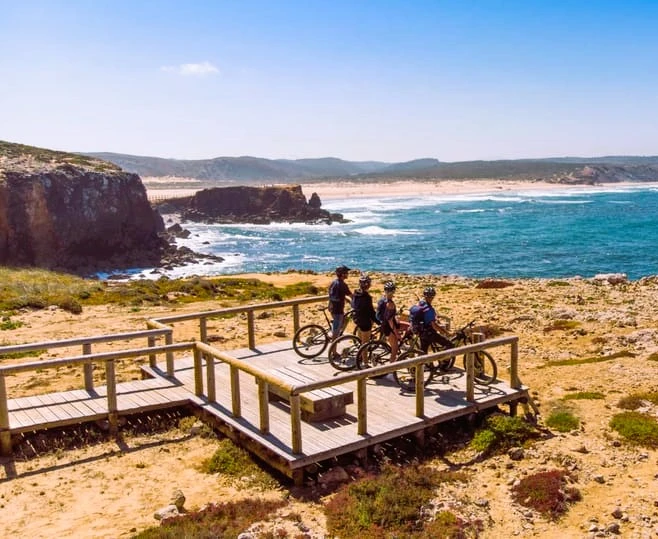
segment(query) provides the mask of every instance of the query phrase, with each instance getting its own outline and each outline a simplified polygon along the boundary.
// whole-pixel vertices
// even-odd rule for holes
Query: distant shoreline
[[[427,195],[434,196],[468,195],[492,193],[525,191],[589,190],[593,188],[604,189],[608,188],[641,187],[645,188],[658,187],[658,183],[650,182],[620,182],[590,185],[591,184],[568,184],[529,180],[481,180],[436,180],[421,181],[417,180],[382,182],[363,182],[341,181],[302,183],[302,191],[308,199],[312,193],[317,193],[321,200],[352,198],[387,197],[414,197]],[[157,184],[146,179],[144,182],[149,200],[159,201],[171,198],[192,196],[198,191],[208,187],[158,188]]]

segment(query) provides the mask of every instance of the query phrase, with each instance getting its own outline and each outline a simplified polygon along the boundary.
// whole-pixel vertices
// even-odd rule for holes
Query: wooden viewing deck
[[[514,414],[517,403],[529,401],[528,389],[520,384],[517,372],[518,337],[512,336],[484,341],[454,350],[405,361],[410,367],[429,360],[487,349],[492,351],[504,346],[510,346],[509,383],[499,380],[488,386],[475,385],[471,365],[468,372],[457,367],[416,394],[401,391],[390,374],[395,368],[389,365],[364,370],[337,373],[323,356],[314,361],[297,357],[288,340],[254,346],[253,325],[249,331],[250,347],[238,350],[221,351],[203,342],[173,343],[173,328],[165,323],[192,319],[191,314],[148,322],[154,329],[134,333],[0,348],[0,356],[21,347],[37,349],[81,343],[85,353],[80,356],[0,367],[0,445],[4,455],[11,454],[11,434],[46,429],[107,418],[113,431],[118,429],[118,416],[191,404],[197,415],[299,483],[308,467],[328,459],[355,452],[363,454],[373,445],[405,435],[416,435],[421,443],[426,429],[443,422],[507,403]],[[64,365],[83,365],[85,370],[85,389],[8,399],[5,377],[13,374]],[[148,355],[150,363],[142,369],[146,379],[116,384],[115,361]],[[147,338],[149,347],[91,354],[91,341],[125,340],[127,335],[131,338]],[[105,364],[107,385],[94,388],[88,370],[93,363]],[[292,305],[296,310],[301,300],[241,308],[252,310],[247,322],[253,324],[253,310]],[[203,338],[206,319],[226,311],[195,313]],[[167,344],[155,347],[155,338],[164,337]],[[156,362],[157,355],[164,356],[165,362]]]

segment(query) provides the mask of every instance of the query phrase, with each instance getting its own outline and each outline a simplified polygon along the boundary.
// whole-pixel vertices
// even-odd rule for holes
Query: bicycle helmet
[[[396,290],[396,286],[394,282],[392,281],[388,281],[384,283],[384,290],[387,292],[392,292]]]
[[[371,285],[371,278],[366,274],[361,274],[360,278],[359,279],[359,285],[363,287],[367,287]]]
[[[429,286],[424,289],[423,294],[426,297],[433,297],[437,294],[434,288],[435,287]]]
[[[342,275],[348,275],[348,274],[350,270],[351,269],[344,265],[341,265],[336,268],[335,272],[337,276]]]

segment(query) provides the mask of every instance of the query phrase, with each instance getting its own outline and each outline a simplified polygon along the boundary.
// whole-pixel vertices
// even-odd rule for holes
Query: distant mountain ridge
[[[143,177],[170,177],[192,178],[209,183],[235,183],[292,182],[345,179],[366,181],[408,179],[521,179],[576,183],[581,182],[658,181],[658,156],[553,157],[549,158],[483,161],[443,162],[431,157],[397,163],[370,161],[348,161],[333,157],[298,159],[269,159],[250,156],[230,157],[196,160],[182,160],[102,152],[81,154],[108,161],[119,166],[124,170],[136,173]]]

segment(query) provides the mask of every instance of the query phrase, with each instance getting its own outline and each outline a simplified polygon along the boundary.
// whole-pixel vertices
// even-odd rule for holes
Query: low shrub
[[[470,444],[474,450],[486,453],[490,453],[498,451],[504,451],[509,448],[515,446],[522,445],[529,440],[538,436],[538,431],[534,426],[528,423],[518,416],[509,416],[497,413],[487,417],[482,428],[477,430]]]
[[[651,448],[658,448],[658,421],[653,417],[634,411],[628,411],[615,415],[610,422],[610,427],[617,432],[627,441],[635,445]]]
[[[658,392],[644,392],[640,393],[635,393],[621,398],[616,405],[620,408],[628,410],[636,410],[641,407],[647,402],[658,405]]]
[[[568,394],[563,397],[564,400],[600,400],[606,398],[603,394],[599,392],[577,392]]]
[[[567,485],[567,480],[570,476],[565,470],[551,470],[534,474],[523,478],[517,485],[512,488],[512,494],[514,501],[526,507],[533,509],[548,518],[555,519],[567,511],[570,503],[580,500],[581,495],[577,488]]]
[[[251,525],[266,519],[280,508],[286,505],[285,500],[263,500],[256,498],[248,498],[242,501],[218,504],[211,504],[201,511],[188,513],[162,521],[161,526],[149,528],[135,535],[133,539],[164,539],[237,537]]]
[[[549,417],[546,420],[546,425],[560,432],[568,432],[578,428],[580,424],[580,420],[569,410],[562,408],[558,408],[550,413]]]
[[[201,463],[201,470],[206,473],[211,474],[219,473],[230,479],[243,481],[246,486],[260,488],[276,488],[279,486],[276,480],[258,466],[248,452],[237,446],[230,439],[224,439],[219,441],[219,447],[212,456]]]
[[[426,466],[407,466],[403,468],[385,466],[379,475],[366,477],[343,487],[335,494],[325,507],[328,531],[332,536],[369,538],[382,537],[409,537],[419,533],[425,528],[429,529],[430,524],[419,522],[421,507],[431,500],[435,489],[442,482],[466,481],[466,474],[453,472],[442,472]],[[433,526],[453,529],[462,525],[461,521],[440,513],[440,521]],[[439,535],[445,537],[458,537],[459,535]]]

